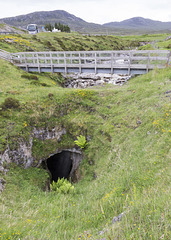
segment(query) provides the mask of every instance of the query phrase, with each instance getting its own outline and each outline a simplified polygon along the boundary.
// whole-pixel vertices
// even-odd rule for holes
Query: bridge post
[[[95,63],[95,74],[97,74],[97,53],[95,51],[95,56],[94,54],[95,57],[95,61],[94,59]]]
[[[25,54],[24,52],[24,60],[26,68],[26,72],[28,72],[28,66]]]
[[[39,61],[38,53],[37,52],[35,53],[36,55],[37,60],[38,72],[41,73]]]
[[[65,70],[65,74],[67,74],[67,68],[66,57],[66,53],[64,51],[64,64]]]
[[[82,73],[81,64],[81,60],[80,51],[79,54],[79,73],[81,74]]]
[[[29,69],[27,63],[26,66],[26,72],[29,72]]]
[[[114,59],[113,52],[111,52],[111,76],[113,73],[113,67]]]
[[[148,52],[148,57],[147,62],[146,71],[148,74],[149,68],[150,56],[150,52]]]
[[[168,54],[167,66],[171,65],[170,64],[171,52],[170,50]]]
[[[128,75],[130,75],[131,69],[131,60],[132,54],[130,50],[129,54],[128,65]]]
[[[55,65],[51,64],[51,72],[53,75],[54,71],[54,66]]]
[[[53,75],[54,71],[54,67],[53,64],[52,53],[50,53],[50,57],[51,65],[51,72]]]

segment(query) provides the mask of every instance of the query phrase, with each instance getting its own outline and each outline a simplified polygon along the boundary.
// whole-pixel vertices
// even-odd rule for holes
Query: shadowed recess
[[[72,163],[71,152],[67,151],[63,151],[59,153],[52,156],[48,159],[47,160],[47,166],[50,172],[51,172],[52,178],[53,181],[57,181],[59,177],[60,178],[68,178],[70,174],[72,167]]]

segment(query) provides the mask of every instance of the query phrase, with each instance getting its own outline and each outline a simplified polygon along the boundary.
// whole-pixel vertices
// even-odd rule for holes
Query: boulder
[[[97,80],[96,83],[96,85],[103,85],[105,83],[104,80]]]
[[[84,83],[80,82],[78,84],[78,88],[85,88],[85,87]]]

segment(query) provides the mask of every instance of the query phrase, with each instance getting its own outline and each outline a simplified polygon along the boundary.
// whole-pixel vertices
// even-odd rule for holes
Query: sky
[[[0,19],[7,17],[12,17],[20,15],[39,11],[43,11],[64,10],[76,16],[81,18],[86,21],[101,24],[107,23],[109,22],[120,21],[134,17],[140,17],[149,18],[153,20],[157,20],[165,22],[170,21],[171,23],[171,0],[109,0],[49,0],[0,0]]]

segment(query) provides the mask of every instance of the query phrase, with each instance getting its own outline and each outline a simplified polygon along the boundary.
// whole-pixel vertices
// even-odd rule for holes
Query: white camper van
[[[37,34],[38,33],[38,29],[37,24],[29,24],[27,27],[27,29],[30,35],[31,34]]]

